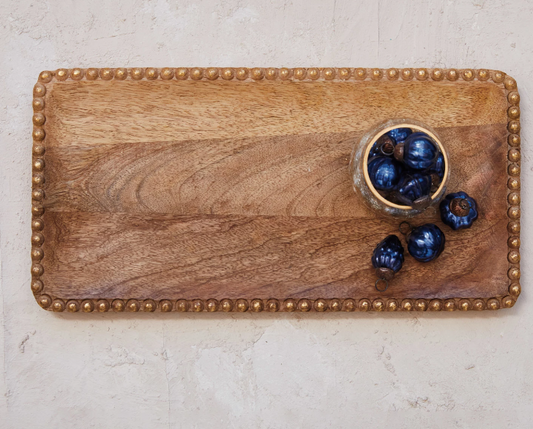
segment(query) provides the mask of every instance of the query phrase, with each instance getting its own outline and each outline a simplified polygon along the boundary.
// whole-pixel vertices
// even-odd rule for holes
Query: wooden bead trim
[[[33,90],[33,113],[32,208],[32,243],[31,288],[38,303],[43,308],[51,311],[86,312],[155,312],[212,312],[216,311],[229,312],[298,312],[407,311],[441,311],[492,310],[512,307],[520,293],[520,256],[519,252],[520,212],[520,97],[515,79],[502,72],[493,70],[406,68],[402,69],[356,68],[199,68],[148,68],[61,69],[41,72]],[[47,84],[55,81],[63,82],[69,79],[75,81],[86,80],[90,81],[131,80],[137,81],[170,80],[196,80],[213,81],[218,79],[257,82],[277,80],[302,81],[378,81],[382,80],[417,81],[491,81],[505,89],[508,103],[507,116],[508,144],[507,169],[508,177],[507,214],[509,219],[508,260],[509,295],[499,296],[488,299],[476,299],[454,298],[443,300],[405,299],[400,302],[394,299],[304,299],[290,298],[283,301],[274,298],[266,299],[241,299],[174,300],[163,299],[157,302],[150,299],[77,299],[67,301],[47,294],[41,277],[45,271],[40,262],[46,256],[42,247],[45,240],[43,233],[44,223],[42,216],[45,210],[46,146],[46,102]]]
[[[507,215],[509,219],[508,229],[509,235],[508,244],[509,248],[508,259],[509,268],[507,274],[510,282],[508,290],[510,295],[502,297],[498,300],[494,299],[488,301],[486,306],[490,309],[509,308],[513,306],[520,292],[519,277],[520,279],[520,257],[519,248],[520,242],[519,238],[520,226],[520,165],[521,161],[520,144],[520,97],[517,88],[516,82],[511,76],[505,76],[502,80],[507,93],[508,109],[507,108],[508,125],[507,123],[508,135],[507,139],[508,145],[507,168],[509,179],[508,184],[507,207]]]
[[[479,299],[454,298],[445,300],[435,299],[430,300],[420,299],[416,300],[406,299],[400,303],[395,299],[378,298],[373,300],[367,299],[362,299],[357,302],[350,298],[345,300],[338,299],[296,300],[297,306],[292,306],[292,299],[288,299],[284,304],[275,299],[255,299],[251,300],[241,299],[234,300],[226,299],[219,301],[214,299],[202,300],[163,300],[156,302],[152,300],[131,299],[126,301],[121,299],[101,299],[69,300],[67,304],[59,298],[53,299],[48,295],[42,294],[37,297],[38,302],[44,308],[55,311],[84,312],[153,312],[157,311],[166,312],[176,311],[181,312],[213,312],[217,311],[232,312],[326,312],[376,311],[383,312],[406,311],[448,311],[465,310],[482,309],[498,309],[490,306],[489,302],[494,302],[503,307],[508,308],[502,301],[509,296],[491,298],[487,300]],[[515,283],[509,290],[509,294],[516,297],[520,292],[519,286]]]
[[[516,81],[502,72],[497,71],[465,69],[461,70],[453,69],[430,69],[420,68],[414,69],[408,68],[402,69],[392,68],[388,69],[372,68],[254,68],[218,68],[214,67],[206,68],[149,68],[119,68],[59,69],[54,72],[50,71],[43,71],[39,76],[38,82],[34,88],[34,96],[41,99],[45,94],[45,84],[50,82],[72,80],[78,81],[84,79],[92,81],[97,80],[170,80],[174,79],[181,80],[214,80],[218,79],[247,81],[274,80],[278,79],[283,80],[304,81],[329,80],[400,80],[409,81],[413,80],[422,81],[430,80],[437,81],[447,80],[452,81],[462,80],[467,81],[491,81],[498,84],[502,84],[508,92],[508,98],[509,106],[508,115],[511,120],[518,119],[520,114],[519,105],[520,98],[516,88]]]

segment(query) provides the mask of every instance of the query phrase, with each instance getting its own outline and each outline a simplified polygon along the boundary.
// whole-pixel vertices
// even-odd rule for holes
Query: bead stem
[[[413,228],[407,221],[402,221],[399,226],[399,231],[402,235],[406,235],[410,233]]]
[[[383,155],[389,156],[393,154],[394,152],[394,145],[390,142],[384,142],[380,149]]]
[[[463,217],[467,215],[470,211],[470,205],[466,199],[462,198],[455,198],[451,200],[450,205],[450,211],[455,215],[459,217]]]
[[[401,162],[403,161],[404,153],[404,143],[400,143],[396,145],[394,149],[394,158],[399,161]]]
[[[428,195],[426,195],[412,202],[412,207],[418,210],[422,210],[428,207],[431,203],[431,197]]]
[[[379,279],[390,280],[394,277],[395,273],[392,269],[383,267],[379,267],[381,268],[376,268],[376,274]]]

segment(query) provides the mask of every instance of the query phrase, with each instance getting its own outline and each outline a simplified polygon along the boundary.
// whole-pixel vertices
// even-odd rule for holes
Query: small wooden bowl
[[[353,176],[354,188],[361,193],[373,208],[384,211],[395,216],[410,217],[420,213],[429,207],[439,202],[445,194],[446,188],[450,173],[450,166],[448,153],[440,138],[435,131],[428,126],[412,119],[393,119],[379,124],[364,135],[354,150],[351,161]],[[438,188],[431,196],[431,203],[426,207],[422,209],[418,209],[410,206],[393,203],[382,196],[375,188],[370,179],[368,171],[368,162],[370,152],[374,144],[381,136],[395,128],[409,128],[416,132],[425,132],[438,146],[440,151],[443,155],[445,168],[442,180]]]

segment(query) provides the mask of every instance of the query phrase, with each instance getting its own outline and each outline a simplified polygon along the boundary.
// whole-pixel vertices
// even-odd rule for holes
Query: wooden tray
[[[482,310],[513,306],[519,294],[520,141],[519,100],[515,80],[499,71],[422,69],[298,69],[139,68],[133,69],[73,69],[42,72],[34,89],[32,245],[32,290],[42,308],[55,311],[225,311]],[[384,294],[374,290],[375,274],[369,259],[377,241],[397,231],[400,220],[378,214],[367,207],[353,191],[348,165],[351,149],[365,131],[384,119],[404,117],[420,120],[438,131],[450,153],[452,172],[448,191],[468,191],[480,204],[480,218],[470,230],[456,232],[442,225],[435,208],[414,219],[414,223],[436,222],[446,233],[446,249],[437,261],[422,265],[407,255],[404,267]]]

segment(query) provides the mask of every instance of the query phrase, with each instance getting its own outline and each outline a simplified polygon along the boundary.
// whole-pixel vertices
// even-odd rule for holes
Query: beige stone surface
[[[331,428],[529,428],[533,419],[533,335],[533,314],[530,289],[533,227],[531,221],[533,169],[531,143],[531,100],[533,92],[533,5],[527,1],[400,1],[396,0],[254,1],[56,1],[0,0],[0,371],[0,428]],[[51,314],[38,308],[29,288],[31,113],[32,88],[40,70],[63,67],[192,66],[256,66],[477,67],[501,69],[517,79],[522,99],[522,297],[513,309],[499,312],[323,315],[314,314],[116,315]]]

